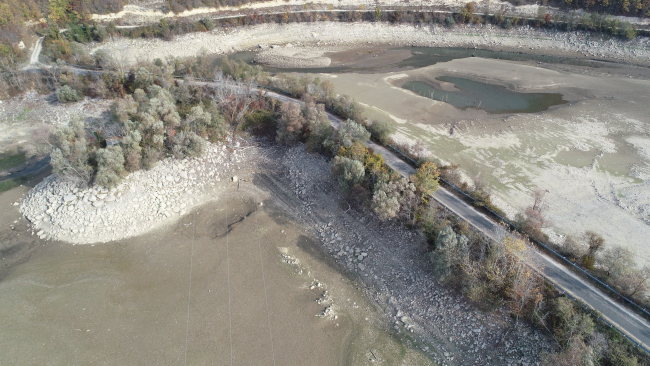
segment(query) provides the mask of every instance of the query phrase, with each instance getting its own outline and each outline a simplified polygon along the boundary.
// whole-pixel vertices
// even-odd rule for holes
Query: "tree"
[[[435,250],[429,253],[429,258],[433,265],[433,269],[434,273],[441,283],[448,281],[451,277],[460,267],[468,253],[467,243],[468,239],[463,235],[456,234],[450,226],[446,226],[438,235],[435,245]]]
[[[286,102],[281,105],[277,122],[276,141],[279,143],[283,143],[287,145],[292,145],[302,140],[304,136],[305,120],[298,104],[289,102]]]
[[[339,185],[342,190],[347,191],[355,185],[363,181],[365,173],[363,164],[359,161],[340,156],[336,156],[330,164],[332,173],[337,179]]]
[[[324,141],[323,145],[333,152],[338,152],[341,146],[346,147],[350,147],[355,142],[364,142],[370,138],[370,134],[363,125],[357,123],[351,120],[347,120],[341,124],[340,127],[333,133],[331,137]]]
[[[594,332],[594,323],[588,314],[582,313],[576,310],[573,300],[566,297],[560,297],[555,302],[553,312],[555,319],[553,328],[553,332],[558,340],[563,346],[568,348],[575,339],[582,341],[587,336]]]
[[[77,90],[72,89],[69,85],[65,85],[64,86],[58,89],[57,88],[56,95],[59,102],[64,103],[80,101],[82,98]]]
[[[125,167],[128,172],[133,172],[141,169],[142,151],[140,144],[142,138],[139,131],[135,127],[135,123],[129,120],[124,123],[124,135],[121,142],[125,159]]]
[[[580,258],[587,254],[587,250],[586,246],[582,245],[575,237],[571,235],[567,235],[564,241],[563,246],[564,250],[569,253],[576,260]]]
[[[392,218],[396,216],[400,213],[400,209],[409,204],[407,201],[415,191],[415,187],[406,178],[402,178],[395,181],[380,182],[375,185],[375,188],[372,201],[372,208],[378,215],[380,219],[384,220]],[[410,212],[410,207],[406,209]]]
[[[322,104],[316,104],[313,102],[307,102],[302,110],[305,122],[305,128],[308,141],[307,140],[307,145],[313,149],[319,148],[325,140],[331,136],[332,132],[332,128],[329,122],[329,119],[325,110],[325,106]]]
[[[437,166],[432,162],[426,162],[417,169],[416,174],[410,177],[421,196],[426,199],[431,195],[435,193],[438,188],[439,178],[439,172]]]
[[[120,146],[109,146],[108,148],[97,150],[96,157],[98,168],[95,179],[95,183],[101,186],[110,188],[118,184],[122,179],[126,173],[124,167],[124,159],[123,152]]]
[[[523,230],[525,232],[532,237],[537,239],[544,238],[545,234],[540,230],[547,226],[545,215],[545,213],[547,206],[545,202],[545,198],[548,191],[542,189],[536,186],[532,191],[533,199],[533,204],[525,209],[523,216],[518,214],[516,219],[517,223]]]
[[[153,74],[149,70],[144,67],[142,67],[136,71],[134,75],[133,89],[141,89],[145,90],[153,84]]]
[[[399,211],[400,207],[400,193],[395,182],[381,182],[376,185],[372,200],[372,208],[382,221],[395,217]]]
[[[199,105],[191,108],[190,113],[186,116],[185,120],[181,123],[182,129],[186,131],[191,131],[195,133],[200,133],[207,126],[211,124],[212,116]]]
[[[172,152],[177,159],[182,159],[186,157],[196,157],[202,155],[205,150],[206,145],[206,141],[202,138],[191,131],[183,132],[185,131],[180,131],[175,135],[173,139],[173,143]]]
[[[383,145],[387,145],[390,141],[390,135],[396,131],[395,127],[390,123],[386,121],[382,120],[375,120],[368,128],[368,129],[372,136]]]
[[[626,271],[634,266],[634,258],[635,254],[629,249],[621,246],[616,246],[603,251],[600,259],[600,263],[607,273],[607,276],[622,276]]]
[[[53,168],[53,173],[60,179],[80,184],[87,184],[91,178],[92,172],[92,168],[89,164],[89,154],[87,144],[86,134],[84,130],[83,123],[80,119],[74,119],[69,126],[63,127],[58,130],[53,137],[53,149],[51,155],[51,164]]]
[[[615,282],[628,297],[632,297],[639,293],[644,294],[648,290],[650,275],[650,266],[645,266],[640,269],[635,268],[631,268],[624,272]]]
[[[594,255],[604,247],[605,241],[603,237],[598,234],[592,231],[588,231],[584,233],[584,238],[589,248],[589,254]]]
[[[548,366],[590,366],[594,365],[594,354],[592,348],[584,343],[584,341],[580,339],[572,339],[568,347],[564,350],[558,353],[551,354],[545,357],[543,361],[543,365]]]

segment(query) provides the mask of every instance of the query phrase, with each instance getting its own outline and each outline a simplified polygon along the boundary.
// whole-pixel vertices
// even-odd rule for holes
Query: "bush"
[[[333,176],[336,177],[340,188],[344,191],[348,191],[355,185],[363,181],[365,174],[363,164],[359,161],[344,157],[336,156],[331,162],[330,164]]]
[[[196,157],[201,155],[204,153],[206,145],[206,141],[202,138],[193,132],[179,132],[174,136],[173,140],[174,146],[173,144],[172,152],[177,159],[182,159],[186,157]]]
[[[62,87],[58,89],[57,88],[56,94],[58,101],[62,103],[75,102],[80,101],[82,98],[79,93],[79,92],[73,89],[70,86],[66,85]]]
[[[457,272],[467,256],[468,250],[467,244],[469,240],[463,235],[456,234],[450,226],[447,226],[439,233],[435,243],[435,250],[429,253],[429,258],[433,266],[434,273],[441,283],[449,280],[453,274]]]
[[[390,135],[394,133],[396,129],[391,123],[383,120],[377,120],[372,122],[368,128],[369,131],[373,137],[383,145],[386,145],[390,143]]]
[[[449,28],[453,28],[455,26],[456,22],[452,16],[448,16],[445,20],[445,25]]]

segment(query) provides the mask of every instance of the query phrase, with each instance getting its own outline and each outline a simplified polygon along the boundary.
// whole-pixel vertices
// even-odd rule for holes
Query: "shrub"
[[[176,134],[173,139],[174,146],[173,144],[172,152],[177,159],[182,159],[186,157],[196,157],[202,155],[205,150],[206,145],[206,141],[202,138],[193,132],[183,132],[181,131]]]
[[[58,101],[62,103],[75,102],[80,101],[82,98],[79,93],[79,92],[73,89],[69,86],[68,85],[64,85],[64,86],[57,89],[56,94]]]
[[[385,145],[390,143],[390,135],[394,133],[396,129],[392,124],[386,121],[382,120],[377,120],[372,122],[368,128],[369,131],[374,138],[382,144]]]

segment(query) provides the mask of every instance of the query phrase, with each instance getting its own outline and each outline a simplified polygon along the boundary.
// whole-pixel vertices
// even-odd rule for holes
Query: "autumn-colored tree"
[[[439,172],[437,166],[432,162],[426,162],[417,169],[416,174],[411,177],[411,180],[415,185],[419,193],[422,197],[427,198],[431,195],[435,193],[438,188],[439,178]]]

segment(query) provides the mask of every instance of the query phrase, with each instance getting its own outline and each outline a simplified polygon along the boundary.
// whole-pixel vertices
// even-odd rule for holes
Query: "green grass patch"
[[[1,155],[0,156],[0,171],[8,169],[24,163],[27,159],[24,153],[17,153],[19,154],[5,155],[7,156]]]
[[[8,180],[0,182],[0,193],[7,191],[17,186],[18,186],[18,184],[15,180],[11,179],[12,180]]]

